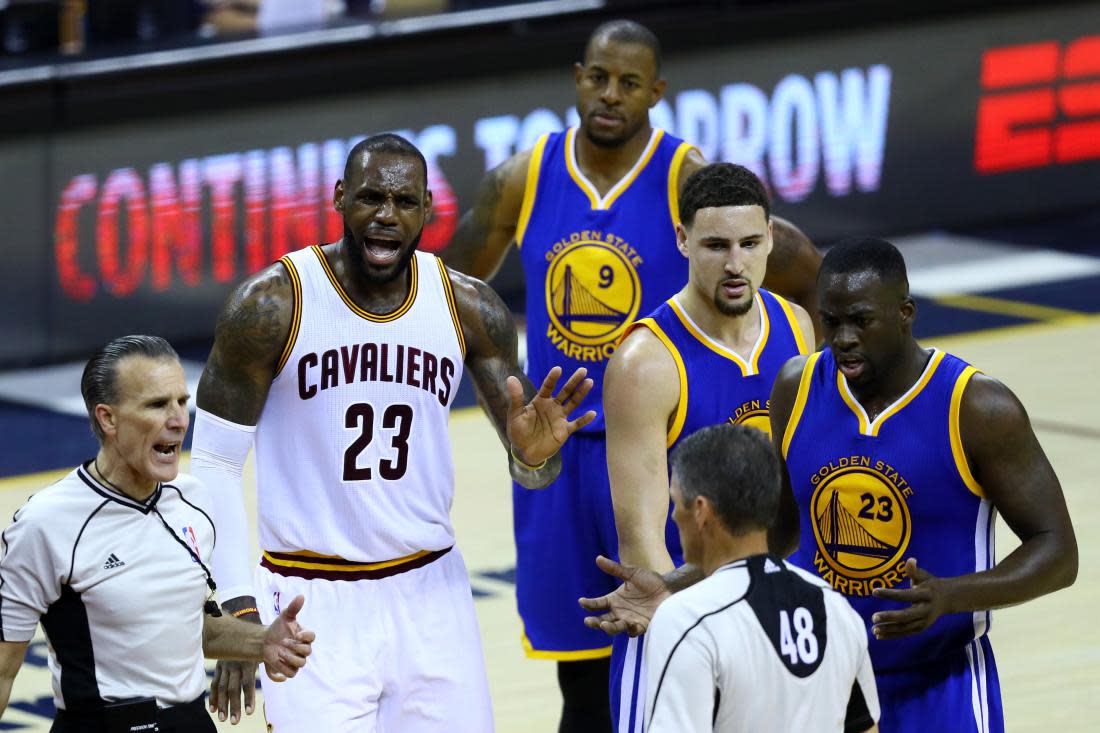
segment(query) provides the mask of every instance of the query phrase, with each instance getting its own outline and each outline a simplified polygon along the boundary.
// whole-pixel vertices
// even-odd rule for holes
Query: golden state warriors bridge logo
[[[586,230],[556,242],[545,255],[550,263],[546,277],[545,295],[549,321],[547,336],[566,357],[582,361],[602,361],[609,358],[626,327],[636,319],[641,301],[641,287],[636,268],[644,261],[628,243],[613,234]]]
[[[811,476],[811,484],[815,487],[810,506],[811,519],[817,547],[814,563],[819,574],[837,590],[848,595],[867,596],[873,589],[897,586],[904,578],[905,553],[911,539],[912,527],[907,500],[913,493],[912,488],[893,466],[866,456],[851,456],[834,459]]]

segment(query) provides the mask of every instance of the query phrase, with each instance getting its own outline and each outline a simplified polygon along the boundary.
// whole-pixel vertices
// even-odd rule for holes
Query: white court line
[[[80,392],[80,380],[85,362],[69,362],[60,364],[4,372],[0,373],[0,400],[42,408],[73,416],[86,416],[86,410]],[[197,386],[204,364],[184,359],[182,363],[191,397],[190,408],[194,413]]]
[[[916,269],[909,272],[910,292],[924,296],[977,293],[1015,287],[1024,287],[1083,278],[1100,274],[1100,258],[1046,250],[1039,250],[999,255],[979,261],[941,265]]]

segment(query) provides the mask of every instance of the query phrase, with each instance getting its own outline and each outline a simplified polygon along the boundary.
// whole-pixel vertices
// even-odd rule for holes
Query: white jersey
[[[406,302],[389,314],[377,315],[359,308],[340,286],[318,246],[288,254],[282,260],[295,286],[295,307],[291,334],[256,430],[256,455],[259,538],[265,562],[305,568],[298,556],[318,555],[352,562],[345,567],[360,569],[451,547],[455,541],[450,518],[454,478],[447,417],[462,376],[464,345],[449,277],[439,258],[419,251],[410,262],[410,288]]]
[[[776,558],[759,555],[724,566],[698,584],[670,597],[658,608],[647,631],[644,654],[647,685],[645,730],[650,733],[712,731],[723,733],[763,733],[863,731],[873,726],[880,714],[863,621],[842,596],[815,577]]]
[[[208,591],[205,575],[181,541],[208,563],[215,540],[214,526],[207,513],[206,493],[194,478],[180,474],[173,482],[161,484],[144,504],[101,484],[82,466],[36,494],[16,513],[13,523],[3,532],[4,556],[0,564],[0,641],[17,642],[30,641],[40,620],[48,639],[55,705],[63,710],[84,711],[98,709],[104,701],[154,696],[162,707],[190,702],[202,695],[206,685],[202,648],[203,607]]]

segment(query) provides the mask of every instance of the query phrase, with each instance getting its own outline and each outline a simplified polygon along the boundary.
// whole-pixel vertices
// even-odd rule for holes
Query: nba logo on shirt
[[[181,530],[181,534],[183,538],[194,552],[192,559],[193,562],[197,562],[201,554],[195,533],[191,525],[186,525]]]
[[[274,610],[277,615],[281,613],[280,591],[273,591],[273,600]]]

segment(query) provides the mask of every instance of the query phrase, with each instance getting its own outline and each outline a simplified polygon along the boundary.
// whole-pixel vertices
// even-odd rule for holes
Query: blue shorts
[[[881,733],[931,733],[941,731],[956,733],[1005,733],[999,682],[993,652],[988,638],[983,636],[947,659],[915,668],[875,674],[881,711],[879,726]]]
[[[518,608],[524,628],[523,644],[528,657],[566,661],[606,658],[611,654],[610,640],[604,632],[587,628],[582,621],[587,614],[578,604],[579,597],[597,597],[612,592],[619,584],[618,580],[602,572],[595,564],[597,554],[617,559],[618,547],[607,469],[605,435],[576,433],[561,447],[562,469],[556,481],[545,489],[531,490],[514,483],[513,492],[514,529],[517,552],[516,580]]]

